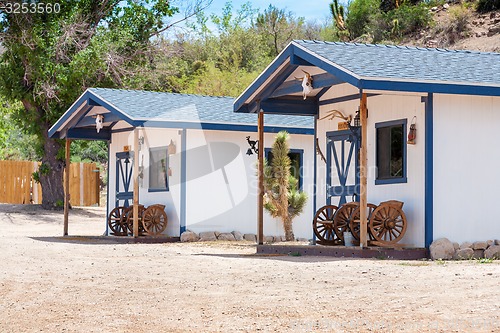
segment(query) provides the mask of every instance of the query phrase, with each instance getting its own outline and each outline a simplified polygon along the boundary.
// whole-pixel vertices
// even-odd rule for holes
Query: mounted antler
[[[305,74],[303,78],[299,78],[295,77],[296,80],[302,81],[303,95],[304,100],[305,100],[308,94],[312,92],[313,86],[312,88],[313,77],[307,72],[303,70],[302,70]]]
[[[349,123],[350,123],[352,119],[352,115],[344,116],[343,113],[337,110],[333,110],[328,112],[327,112],[325,116],[319,119],[320,120],[327,119],[331,120],[335,118],[340,118],[344,120]]]

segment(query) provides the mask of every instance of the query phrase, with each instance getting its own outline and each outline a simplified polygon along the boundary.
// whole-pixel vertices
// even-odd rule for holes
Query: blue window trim
[[[303,177],[303,172],[304,166],[303,168],[304,156],[303,158],[304,150],[302,149],[294,149],[290,148],[289,153],[298,153],[300,157],[299,158],[299,177],[298,181],[299,189],[301,192],[303,188],[303,181],[304,175]],[[272,148],[265,148],[264,153],[266,160],[268,160],[268,153],[271,152]]]
[[[386,179],[378,179],[378,174],[375,180],[375,185],[382,185],[403,183],[407,183],[407,139],[406,135],[407,131],[407,118],[403,119],[389,121],[381,122],[375,124],[375,129],[394,126],[403,125],[403,175],[402,177]],[[377,131],[375,131],[375,142],[377,142]],[[378,147],[376,146],[375,156],[377,156]],[[378,161],[376,161],[377,169],[378,167]]]
[[[168,192],[169,190],[169,182],[168,169],[169,161],[168,150],[168,146],[163,146],[161,147],[155,147],[149,148],[149,164],[151,167],[151,153],[157,151],[166,151],[166,157],[167,161],[166,170],[166,188],[150,188],[150,175],[148,175],[148,192]]]

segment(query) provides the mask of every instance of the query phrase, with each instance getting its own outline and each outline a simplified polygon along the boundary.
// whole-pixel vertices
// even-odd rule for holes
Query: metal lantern
[[[360,112],[359,107],[357,111],[356,110],[355,116],[353,120],[353,127],[359,127],[361,126],[360,117]]]
[[[408,136],[407,144],[415,144],[416,136],[416,116],[414,116],[411,123],[409,131]]]

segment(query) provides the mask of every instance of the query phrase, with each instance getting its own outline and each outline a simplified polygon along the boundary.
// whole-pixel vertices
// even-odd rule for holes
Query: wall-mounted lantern
[[[359,107],[355,114],[355,116],[353,120],[353,124],[352,127],[361,127],[360,116],[360,110]]]
[[[414,116],[410,125],[410,129],[409,130],[407,144],[415,144],[416,138],[416,116]]]
[[[176,154],[176,146],[172,139],[167,147],[168,151],[168,154],[171,155]]]
[[[252,155],[253,153],[258,154],[258,140],[250,140],[250,136],[247,136],[246,139],[250,147],[247,151],[246,155]]]

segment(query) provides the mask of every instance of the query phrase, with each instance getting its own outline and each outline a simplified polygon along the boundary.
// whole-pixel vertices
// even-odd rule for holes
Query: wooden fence
[[[32,175],[38,168],[39,162],[19,161],[0,161],[0,203],[21,204],[40,204],[42,201],[42,191],[41,186],[34,181]],[[95,163],[71,163],[70,168],[70,203],[74,206],[84,206],[99,205],[100,191],[100,186],[99,171]]]

